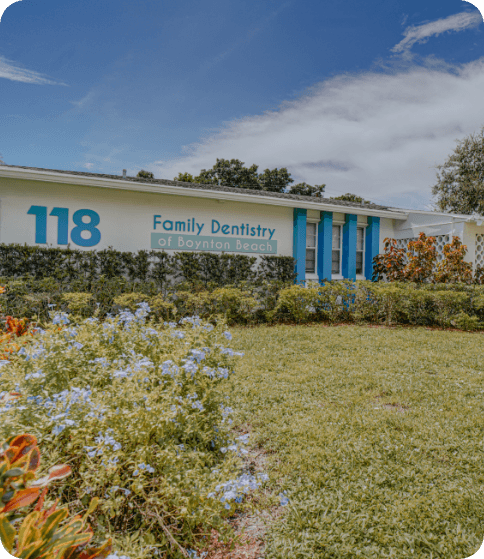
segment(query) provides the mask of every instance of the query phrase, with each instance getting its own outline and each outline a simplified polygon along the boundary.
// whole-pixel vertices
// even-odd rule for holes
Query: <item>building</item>
[[[409,210],[288,194],[171,181],[69,171],[2,165],[0,169],[0,243],[15,243],[78,248],[86,250],[113,247],[121,251],[156,250],[178,251],[183,250],[295,256],[298,280],[341,279],[371,279],[373,257],[383,251],[384,237],[394,237],[402,247],[422,231],[437,238],[437,244],[441,259],[443,246],[456,234],[468,247],[467,260],[475,265],[484,263],[484,217]]]

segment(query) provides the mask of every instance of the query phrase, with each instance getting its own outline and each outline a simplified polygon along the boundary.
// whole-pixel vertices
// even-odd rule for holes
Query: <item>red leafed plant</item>
[[[68,517],[70,512],[65,508],[57,508],[57,501],[49,508],[44,508],[44,500],[50,483],[68,476],[71,472],[69,465],[58,465],[50,468],[46,476],[36,480],[36,472],[40,464],[40,453],[35,436],[24,434],[15,437],[4,443],[0,450],[0,533],[2,544],[12,556],[24,559],[105,559],[111,552],[111,539],[99,548],[86,548],[94,533],[87,523],[87,517],[93,512],[98,502],[94,498],[83,516]]]
[[[384,239],[384,248],[385,252],[376,256],[373,260],[373,280],[379,281],[385,278],[389,281],[403,281],[405,278],[404,274],[405,262],[405,249],[401,249],[397,248],[397,240],[388,237]]]

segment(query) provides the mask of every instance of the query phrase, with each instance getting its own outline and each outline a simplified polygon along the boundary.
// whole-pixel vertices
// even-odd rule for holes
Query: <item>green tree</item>
[[[432,193],[437,199],[436,205],[438,210],[446,212],[455,212],[465,214],[471,214],[476,212],[482,215],[484,211],[484,126],[478,134],[469,136],[461,140],[457,140],[457,145],[453,152],[442,165],[437,166],[437,182],[432,188]]]
[[[304,182],[293,185],[289,191],[290,194],[293,194],[309,196],[322,197],[325,190],[325,184],[312,186]]]
[[[253,165],[249,168],[245,167],[243,162],[237,159],[226,160],[217,158],[216,164],[209,170],[202,169],[200,173],[193,181],[204,184],[210,184],[228,186],[242,188],[261,189],[258,179],[257,165]]]
[[[152,179],[154,178],[154,174],[151,172],[146,171],[144,170],[140,170],[137,175],[138,178]]]
[[[358,203],[363,203],[367,204],[372,202],[368,201],[357,195],[349,193],[347,193],[336,197],[330,197],[330,199],[339,200]]]
[[[237,159],[229,160],[217,157],[216,163],[210,170],[202,169],[199,175],[194,177],[188,173],[179,173],[175,180],[182,180],[188,182],[226,186],[248,189],[262,190],[274,192],[284,192],[288,185],[294,182],[286,168],[265,169],[263,173],[258,174],[258,166],[254,164],[246,168],[245,163]]]
[[[284,192],[287,187],[294,181],[286,168],[276,169],[273,170],[265,169],[263,173],[259,174],[258,178],[261,189],[262,190],[273,192]]]
[[[176,178],[175,176],[173,180],[177,181],[186,182],[195,182],[193,175],[187,172],[183,173],[180,172]]]

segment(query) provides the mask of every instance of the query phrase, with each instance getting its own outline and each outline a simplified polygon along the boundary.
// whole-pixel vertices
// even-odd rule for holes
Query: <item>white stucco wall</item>
[[[103,249],[109,246],[125,251],[151,250],[151,235],[154,231],[154,215],[162,215],[161,220],[186,221],[194,217],[198,224],[204,224],[201,234],[225,239],[232,237],[246,237],[248,241],[262,239],[254,236],[211,233],[212,219],[229,226],[247,224],[251,227],[274,229],[272,240],[277,240],[277,255],[292,256],[293,232],[293,212],[291,208],[242,202],[225,201],[221,202],[212,199],[173,195],[160,192],[147,193],[103,188],[7,178],[0,178],[0,243],[25,243],[35,245],[35,228],[36,216],[27,214],[31,206],[46,206],[48,215],[56,207],[69,209],[69,232],[75,226],[72,220],[74,212],[81,209],[93,210],[99,214],[101,239],[98,244],[87,249]],[[47,216],[47,245],[57,247],[57,216]],[[155,232],[164,233],[162,226],[158,225]],[[69,238],[71,248],[84,249],[73,244]],[[264,238],[268,240],[269,234],[267,230]],[[83,232],[82,236],[90,237]]]
[[[463,235],[461,238],[462,242],[467,246],[468,252],[465,259],[467,261],[476,263],[476,235],[484,235],[484,225],[479,226],[474,223],[465,223],[463,229]],[[483,262],[477,262],[478,263],[483,264]]]
[[[379,252],[380,254],[384,253],[384,239],[388,237],[391,238],[395,238],[395,220],[387,218],[381,218],[380,223],[380,245]]]

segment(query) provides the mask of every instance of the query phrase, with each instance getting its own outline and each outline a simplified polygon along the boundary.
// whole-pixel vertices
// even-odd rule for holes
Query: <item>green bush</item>
[[[88,317],[92,315],[94,311],[92,301],[93,303],[93,294],[89,293],[64,293],[62,296],[62,300],[65,305],[67,311],[75,315],[83,317]]]
[[[467,293],[448,291],[437,291],[432,294],[434,303],[436,310],[435,320],[441,327],[446,327],[451,325],[451,320],[458,314],[469,310],[470,297]]]
[[[101,250],[75,250],[68,248],[41,247],[16,244],[0,244],[0,276],[12,278],[30,278],[41,281],[44,277],[51,278],[64,286],[71,285],[63,291],[92,291],[94,283],[103,278],[107,280],[123,277],[133,283],[142,283],[153,282],[157,290],[166,294],[172,286],[184,282],[190,284],[201,283],[206,289],[211,283],[218,287],[268,281],[294,282],[295,277],[293,257],[262,255],[257,263],[257,257],[241,254],[235,254],[200,252],[182,252],[170,254],[158,250],[131,252],[118,251],[111,247]],[[81,282],[85,287],[73,289],[73,285]]]
[[[153,296],[149,301],[149,305],[153,314],[154,318],[158,321],[169,321],[175,319],[177,312],[175,305],[160,294]]]
[[[113,303],[121,310],[127,309],[134,312],[138,309],[140,303],[144,303],[148,301],[149,297],[142,293],[133,292],[131,293],[127,293],[117,296],[113,299]]]

